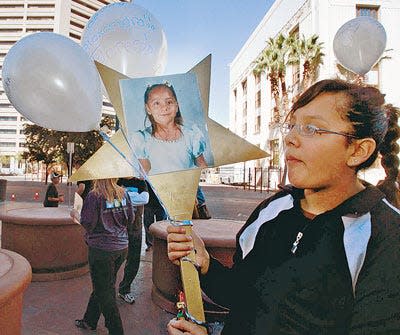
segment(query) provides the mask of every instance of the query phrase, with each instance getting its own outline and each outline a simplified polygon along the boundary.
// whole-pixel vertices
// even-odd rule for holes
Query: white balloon
[[[41,32],[26,36],[20,40],[10,49],[5,58],[2,71],[3,84],[7,97],[17,111],[31,121],[43,127],[61,131],[68,131],[81,132],[93,130],[99,125],[101,117],[102,99],[100,78],[93,62],[79,44],[64,36],[55,33]]]
[[[335,56],[340,64],[349,70],[357,74],[362,75],[366,74],[374,66],[381,56],[385,49],[386,45],[386,33],[384,27],[376,20],[370,17],[365,16],[361,16],[347,22],[341,26],[335,35],[333,43],[333,48]]]
[[[88,22],[84,30],[82,37],[81,45],[93,59],[113,69],[130,77],[141,77],[159,75],[163,73],[166,64],[167,56],[167,41],[163,30],[160,24],[150,12],[140,6],[130,3],[113,3],[102,8],[94,14]]]

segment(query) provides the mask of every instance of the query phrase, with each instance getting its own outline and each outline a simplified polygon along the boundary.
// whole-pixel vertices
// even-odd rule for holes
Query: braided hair
[[[396,141],[400,138],[400,129],[398,125],[399,113],[399,109],[389,104],[385,106],[388,123],[388,129],[383,142],[381,145],[380,152],[382,156],[381,160],[381,164],[384,169],[386,174],[386,178],[378,183],[377,187],[387,195],[387,200],[400,209],[400,197],[399,186],[397,181],[398,177],[400,161],[398,155],[400,151],[400,148]]]

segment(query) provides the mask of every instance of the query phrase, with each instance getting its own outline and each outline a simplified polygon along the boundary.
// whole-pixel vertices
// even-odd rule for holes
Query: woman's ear
[[[359,139],[353,140],[352,145],[351,143],[352,150],[352,154],[348,157],[347,164],[350,167],[355,167],[360,165],[369,159],[369,158],[375,150],[376,148],[376,143],[374,139],[370,138],[362,138],[364,139]]]

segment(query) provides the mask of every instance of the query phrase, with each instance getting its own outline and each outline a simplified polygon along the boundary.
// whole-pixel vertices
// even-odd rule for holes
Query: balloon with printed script
[[[29,35],[21,39],[10,49],[5,58],[2,71],[3,85],[8,99],[18,112],[34,123],[43,127],[61,131],[83,132],[92,130],[99,126],[101,117],[102,99],[100,78],[94,63],[80,46],[69,38],[55,33],[42,32]]]
[[[160,24],[150,12],[143,8],[130,2],[131,3],[113,3],[102,8],[94,14],[88,22],[83,33],[81,44],[85,51],[95,60],[121,73],[130,77],[142,77],[158,75],[163,73],[166,64],[167,56],[167,41],[163,30]]]
[[[333,46],[334,53],[339,63],[347,69],[359,75],[364,75],[377,63],[385,49],[386,45],[386,33],[384,28],[381,23],[371,17],[361,16],[347,22],[341,26],[334,37]]]

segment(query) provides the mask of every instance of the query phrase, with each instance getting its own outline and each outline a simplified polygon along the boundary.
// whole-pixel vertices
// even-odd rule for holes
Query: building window
[[[256,86],[260,84],[261,78],[261,73],[256,73],[258,74],[254,74],[255,78],[255,84]]]
[[[92,5],[90,5],[90,4],[86,2],[88,1],[76,0],[72,0],[72,2],[74,2],[80,5],[88,8],[94,11],[96,11],[99,9]]]
[[[23,8],[24,6],[24,4],[0,4],[0,9],[3,8]]]
[[[82,24],[71,20],[70,23],[72,26],[75,26],[79,28],[84,29],[85,26]]]
[[[28,4],[28,8],[35,8],[46,9],[50,9],[54,8],[55,5],[53,4]]]
[[[77,15],[78,17],[82,17],[88,19],[89,21],[90,17],[90,16],[86,14],[85,14],[73,9],[71,9],[71,13]]]
[[[245,80],[242,82],[242,86],[243,96],[247,96],[247,80]]]
[[[26,32],[53,32],[53,28],[28,28],[27,27]]]
[[[70,34],[69,32],[69,36],[80,41],[81,38],[82,37],[77,34],[71,32]]]
[[[112,109],[113,106],[110,102],[104,101],[103,102],[103,106],[107,107],[111,107]]]
[[[17,121],[17,117],[15,116],[0,116],[0,121]]]
[[[270,151],[272,154],[272,156],[270,160],[270,167],[275,168],[279,168],[280,164],[279,159],[279,139],[275,139],[270,141]]]
[[[247,122],[243,122],[243,126],[242,131],[243,137],[246,137],[247,135]]]
[[[27,20],[29,21],[33,20],[35,21],[44,20],[48,21],[49,20],[54,20],[54,16],[27,16]]]
[[[257,109],[261,107],[261,90],[259,90],[256,92],[255,101],[255,108]]]
[[[368,16],[378,20],[378,14],[379,6],[360,5],[357,5],[356,8],[356,15],[357,17],[362,16]]]
[[[246,118],[247,116],[247,101],[244,101],[243,104],[243,118]]]
[[[0,134],[16,134],[16,129],[0,129]]]
[[[18,16],[14,15],[16,16],[4,16],[0,18],[1,21],[7,21],[22,20],[23,18],[23,16]]]
[[[14,147],[16,146],[16,142],[0,142],[0,147]]]
[[[254,133],[256,134],[260,133],[261,123],[261,115],[257,115],[259,116],[256,116],[255,122],[255,126]]]

